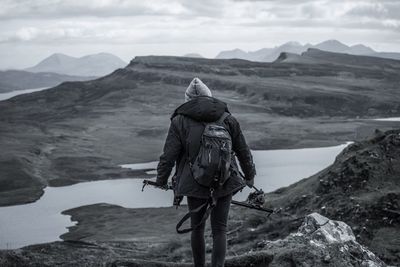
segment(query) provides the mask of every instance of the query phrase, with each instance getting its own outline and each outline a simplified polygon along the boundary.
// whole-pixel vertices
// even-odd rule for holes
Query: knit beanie
[[[185,102],[189,101],[193,99],[198,96],[212,96],[212,94],[210,90],[199,78],[195,77],[191,82],[186,90],[185,95]]]

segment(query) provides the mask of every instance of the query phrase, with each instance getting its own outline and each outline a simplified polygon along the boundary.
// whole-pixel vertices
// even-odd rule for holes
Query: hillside
[[[350,227],[343,222],[331,220],[317,213],[312,213],[304,218],[303,223],[296,233],[290,234],[285,238],[273,241],[260,239],[258,247],[252,247],[245,241],[240,243],[247,247],[244,253],[236,251],[230,245],[224,266],[229,267],[256,266],[260,267],[277,266],[294,266],[327,267],[360,266],[385,267],[385,263],[365,247],[358,243]],[[164,236],[163,241],[154,240],[153,235],[148,238],[133,238],[129,241],[114,239],[110,241],[84,241],[80,239],[28,246],[18,250],[0,251],[0,265],[5,266],[82,266],[133,267],[187,267],[192,266],[188,235],[180,236],[184,238],[178,239],[177,234],[172,234],[173,238]],[[142,213],[141,210],[132,211],[118,207],[114,207],[101,204],[100,208],[123,210],[124,218],[126,213]],[[210,262],[210,243],[207,239],[207,261]],[[229,234],[229,242],[238,238]],[[153,228],[148,224],[140,229]],[[160,222],[150,218],[159,227]],[[128,231],[131,236],[138,232]],[[109,221],[115,219],[109,217]],[[162,209],[157,210],[165,213]],[[129,225],[135,226],[135,223]]]
[[[101,76],[106,75],[119,68],[126,66],[126,63],[116,56],[108,53],[102,53],[84,56],[78,58],[58,53],[50,56],[46,58],[34,66],[26,69],[26,71],[33,72],[52,72],[56,73],[69,75],[88,76]]]
[[[54,73],[33,73],[25,71],[15,70],[9,70],[7,71],[0,71],[0,93],[3,93],[15,90],[20,90],[25,89],[45,87],[52,87],[66,81],[82,81],[91,79],[94,77],[86,77],[65,75]]]
[[[279,189],[266,195],[268,205],[277,209],[284,214],[289,214],[294,217],[302,217],[311,211],[318,212],[327,217],[343,221],[350,225],[361,243],[367,246],[382,259],[386,262],[396,266],[400,265],[400,258],[398,253],[400,246],[400,130],[392,130],[384,133],[378,131],[374,137],[368,140],[354,143],[345,149],[336,159],[334,164],[317,174],[294,184],[288,187]],[[268,226],[260,226],[259,232],[267,230]],[[271,236],[282,230],[269,231]]]
[[[376,128],[391,129],[397,122],[377,122],[367,118],[400,116],[400,97],[398,93],[399,68],[390,62],[383,68],[369,68],[364,65],[263,63],[240,60],[223,60],[177,57],[136,57],[127,67],[95,80],[82,82],[66,82],[52,89],[25,95],[21,95],[0,103],[0,144],[5,152],[0,155],[0,206],[33,201],[41,195],[43,187],[66,185],[90,180],[109,179],[124,177],[136,177],[144,174],[130,172],[117,166],[122,164],[157,160],[160,153],[169,124],[169,117],[175,108],[183,102],[185,89],[193,77],[198,76],[212,89],[215,96],[227,102],[231,111],[239,120],[252,149],[264,149],[314,147],[340,144],[350,140],[359,140],[370,134]]]
[[[232,205],[229,217],[228,232],[227,266],[321,266],[336,266],[399,266],[400,228],[400,130],[392,130],[385,132],[377,132],[372,138],[352,144],[339,155],[333,164],[321,172],[285,188],[266,194],[266,205],[276,211],[269,218],[263,213]],[[107,266],[187,266],[191,259],[190,247],[188,247],[190,235],[177,235],[174,231],[175,224],[187,211],[186,207],[179,207],[131,209],[104,203],[100,203],[72,209],[62,212],[78,223],[68,228],[68,232],[60,237],[65,241],[29,246],[21,249],[8,251],[0,251],[0,263],[6,266],[16,264],[31,266],[40,263],[45,266],[70,266],[86,264],[93,265],[101,263]],[[206,242],[207,260],[210,260],[211,244],[210,226],[206,226]]]

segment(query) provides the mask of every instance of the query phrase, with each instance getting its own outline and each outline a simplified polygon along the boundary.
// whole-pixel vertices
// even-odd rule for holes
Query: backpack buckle
[[[214,207],[216,205],[216,201],[217,201],[215,197],[214,196],[214,189],[212,186],[210,189],[210,200],[209,198],[210,207]]]

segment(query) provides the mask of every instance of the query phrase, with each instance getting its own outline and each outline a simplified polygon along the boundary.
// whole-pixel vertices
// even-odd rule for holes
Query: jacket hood
[[[176,109],[171,118],[171,119],[178,115],[182,115],[187,116],[197,121],[206,122],[212,122],[216,121],[221,117],[224,112],[229,112],[226,103],[222,101],[212,97],[204,96],[199,96],[183,104]]]

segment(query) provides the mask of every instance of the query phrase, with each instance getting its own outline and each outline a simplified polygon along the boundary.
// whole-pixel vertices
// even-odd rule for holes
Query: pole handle
[[[159,184],[153,181],[144,179],[143,182],[142,192],[144,190],[145,186],[149,185],[154,186],[161,189],[166,190],[171,190],[173,189],[171,185],[160,186]]]

